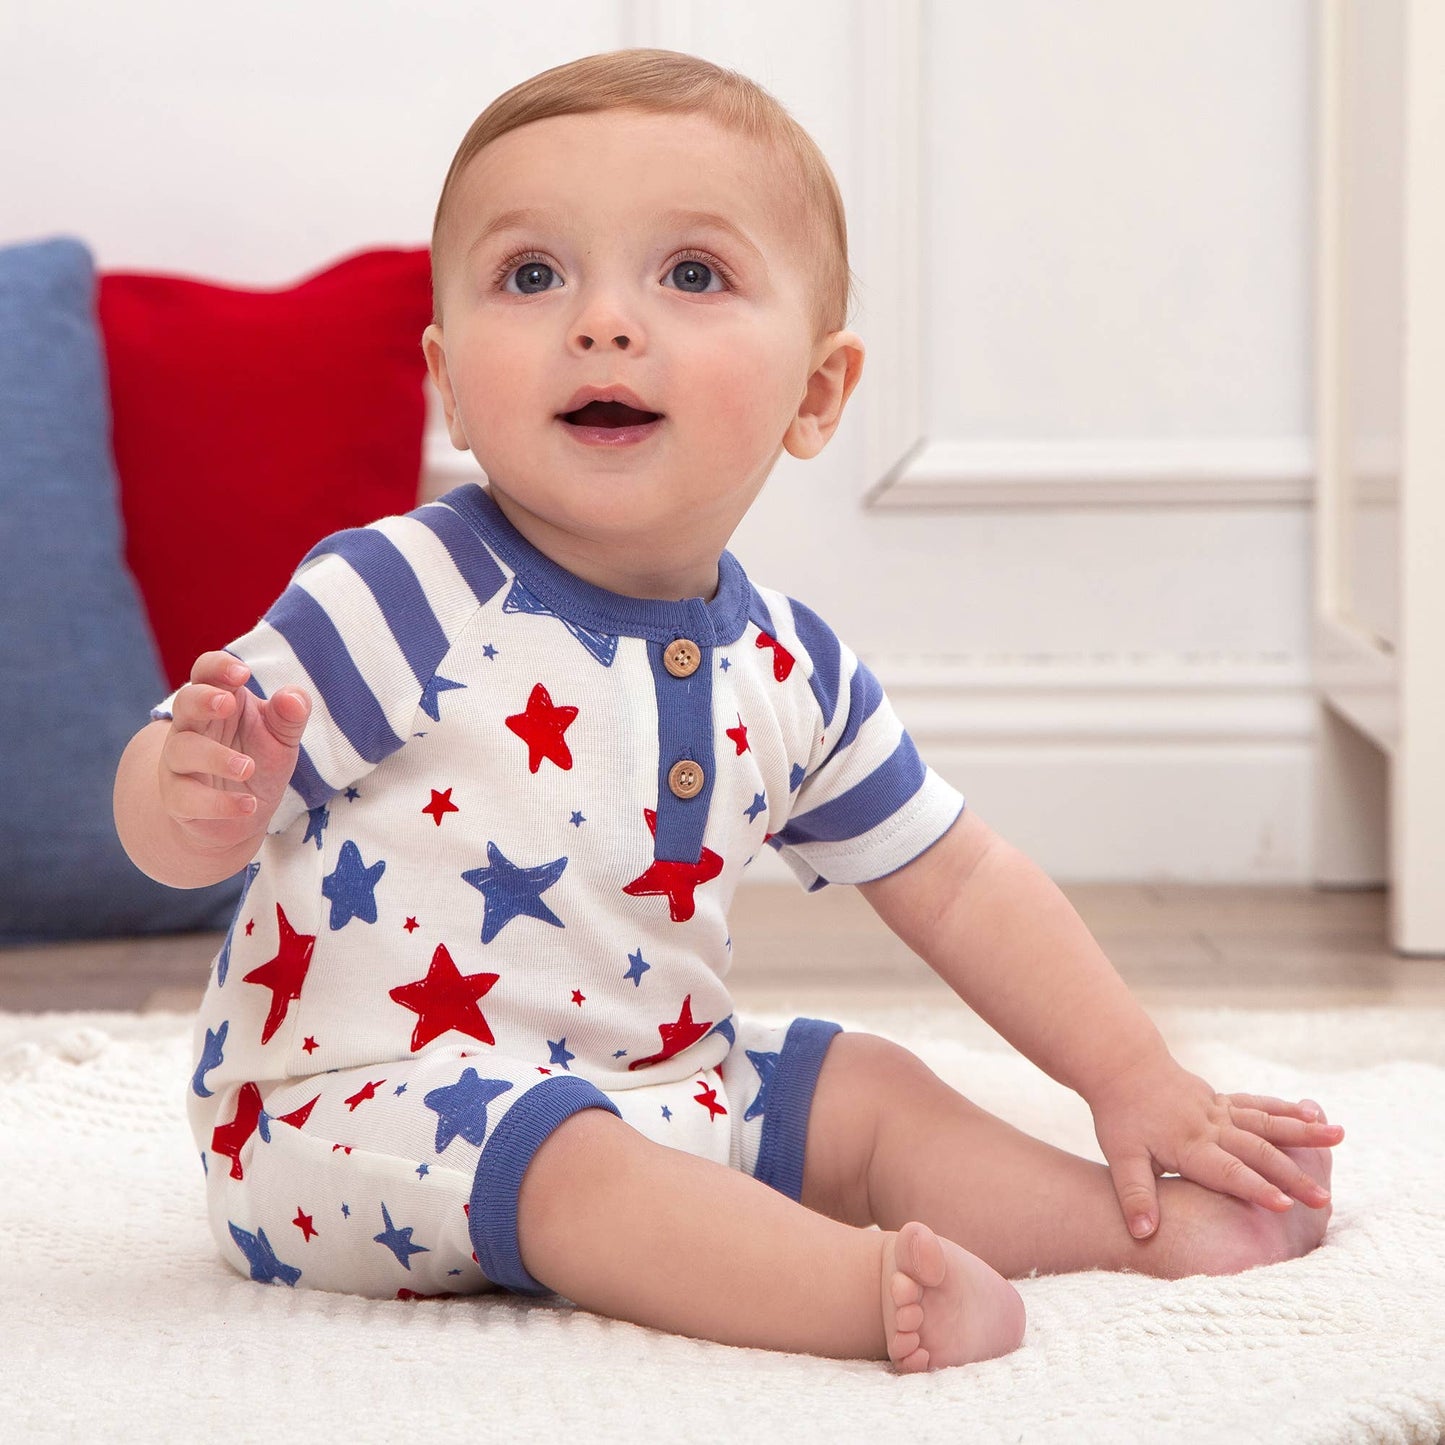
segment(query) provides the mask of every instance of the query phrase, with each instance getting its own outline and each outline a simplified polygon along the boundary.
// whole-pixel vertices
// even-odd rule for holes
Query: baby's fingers
[[[200,732],[188,731],[173,732],[162,751],[166,766],[174,773],[198,778],[202,783],[208,777],[219,777],[237,783],[246,781],[256,769],[253,759]]]
[[[1293,1158],[1257,1135],[1237,1128],[1224,1131],[1220,1140],[1221,1150],[1237,1164],[1235,1183],[1249,1182],[1249,1193],[1232,1186],[1224,1191],[1271,1209],[1284,1210],[1291,1207],[1291,1196],[1313,1207],[1321,1206],[1330,1199],[1328,1191]],[[1243,1161],[1253,1165],[1252,1171]]]
[[[1283,1115],[1308,1121],[1321,1121],[1324,1117],[1322,1111],[1310,1101],[1291,1102],[1268,1096],[1234,1093],[1224,1096],[1229,1102],[1246,1108],[1260,1110],[1273,1115]]]
[[[1310,1122],[1257,1108],[1243,1107],[1243,1101],[1252,1097],[1235,1095],[1231,1097],[1230,1117],[1236,1127],[1251,1132],[1280,1148],[1331,1147],[1344,1140],[1343,1126],[1326,1122]]]
[[[222,790],[191,777],[177,774],[172,777],[166,791],[166,807],[172,817],[182,823],[204,820],[231,820],[255,814],[258,804],[251,792]]]
[[[1274,1155],[1294,1173],[1303,1174],[1286,1156],[1280,1155],[1257,1136],[1234,1130],[1224,1136],[1227,1145],[1211,1145],[1203,1156],[1191,1160],[1188,1168],[1180,1168],[1180,1173],[1214,1190],[1275,1211],[1288,1210],[1293,1202],[1285,1192],[1246,1164],[1239,1154],[1247,1153],[1263,1167],[1267,1164],[1248,1141]],[[1241,1153],[1231,1152],[1237,1144]]]

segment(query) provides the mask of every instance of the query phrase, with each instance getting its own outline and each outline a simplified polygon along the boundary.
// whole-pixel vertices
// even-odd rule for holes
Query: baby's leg
[[[1015,1336],[999,1345],[981,1319],[985,1311],[1022,1314],[1015,1290],[985,1265],[918,1223],[898,1248],[898,1233],[861,1229],[818,1214],[747,1174],[650,1140],[609,1112],[591,1107],[569,1116],[543,1143],[527,1168],[518,1197],[518,1245],[524,1266],[540,1283],[591,1311],[680,1334],[723,1343],[846,1358],[899,1358],[898,1336],[933,1311],[933,1367],[1001,1353],[1018,1342]],[[930,1368],[927,1355],[899,1368]],[[908,1353],[920,1343],[905,1332]]]
[[[1152,1237],[1138,1242],[1127,1231],[1107,1167],[1051,1146],[984,1110],[945,1084],[912,1053],[888,1040],[864,1033],[842,1033],[834,1040],[820,1070],[809,1121],[802,1202],[836,1217],[898,1230],[905,1221],[922,1221],[1010,1278],[1094,1269],[1130,1270],[1171,1279],[1197,1273],[1227,1274],[1302,1255],[1321,1243],[1329,1216],[1327,1195],[1314,1208],[1298,1202],[1282,1215],[1177,1177],[1158,1180],[1160,1226]],[[1327,1188],[1331,1162],[1328,1148],[1286,1150],[1309,1176]],[[856,1149],[856,1120],[872,1119],[871,1146]]]

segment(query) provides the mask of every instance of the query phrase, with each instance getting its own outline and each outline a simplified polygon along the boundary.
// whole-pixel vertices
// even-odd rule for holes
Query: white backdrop
[[[737,0],[727,7],[680,0],[505,4],[476,0],[265,0],[197,6],[180,0],[49,0],[0,8],[0,242],[70,232],[89,242],[101,267],[177,271],[243,285],[285,285],[364,245],[425,245],[441,180],[465,128],[495,95],[540,69],[632,43],[688,50],[742,70],[771,90],[818,139],[845,192],[862,303],[851,323],[870,345],[864,377],[832,446],[811,464],[784,458],[732,545],[754,576],[814,605],[879,673],[926,755],[994,826],[1060,878],[1309,879],[1313,712],[1308,672],[1310,516],[1311,14],[1308,1],[1066,0]],[[939,485],[888,485],[890,421],[906,411]],[[917,131],[874,125],[870,108],[893,93]],[[874,193],[902,167],[917,180],[911,201]],[[1207,478],[1191,502],[1169,492],[1176,473]],[[1045,481],[1019,490],[993,485],[1023,470]],[[465,461],[437,443],[438,476]]]

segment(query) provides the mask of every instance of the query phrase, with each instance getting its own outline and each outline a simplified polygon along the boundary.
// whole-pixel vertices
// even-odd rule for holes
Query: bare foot
[[[1163,1277],[1178,1278],[1195,1274],[1225,1275],[1300,1257],[1315,1249],[1323,1240],[1333,1207],[1327,1197],[1332,1171],[1332,1153],[1329,1147],[1283,1149],[1321,1188],[1310,1203],[1294,1199],[1290,1210],[1276,1211],[1179,1180],[1161,1180],[1160,1219],[1167,1219],[1172,1205],[1179,1231],[1159,1260]],[[1172,1184],[1173,1200],[1161,1187]],[[1320,1123],[1327,1122],[1320,1108]]]
[[[895,1233],[886,1233],[882,1265],[882,1308],[888,1355],[898,1373],[914,1373],[989,1359],[1011,1352],[1022,1343],[1025,1329],[1024,1305],[1014,1286],[979,1258],[920,1222],[910,1221]]]

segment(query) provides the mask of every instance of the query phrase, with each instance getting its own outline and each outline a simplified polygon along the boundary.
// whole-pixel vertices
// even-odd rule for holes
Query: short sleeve
[[[797,782],[787,823],[769,842],[810,892],[830,884],[871,882],[906,865],[945,834],[965,808],[965,797],[924,762],[873,672],[810,609],[788,598],[785,607],[773,609],[776,634],[806,666],[817,722],[809,762],[794,769]]]
[[[403,517],[392,517],[326,537],[302,561],[282,595],[250,631],[224,647],[250,667],[249,690],[263,700],[289,684],[305,689],[313,705],[290,784],[267,829],[277,834],[367,773],[407,741],[419,706],[427,706],[429,688],[452,644],[503,580],[501,570],[461,517],[442,503],[433,503]],[[175,692],[151,710],[152,720],[172,717]]]

